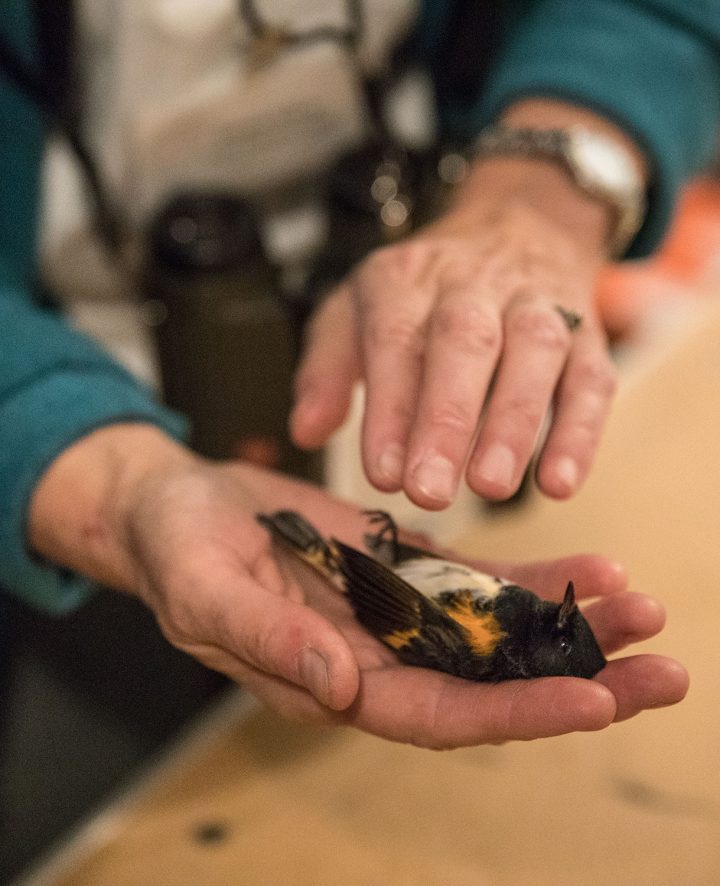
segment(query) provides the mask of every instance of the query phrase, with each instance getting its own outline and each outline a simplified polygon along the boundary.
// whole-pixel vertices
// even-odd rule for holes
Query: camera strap
[[[107,192],[92,153],[86,143],[79,123],[80,113],[77,107],[73,80],[72,49],[74,29],[74,10],[72,0],[35,0],[32,4],[35,21],[37,54],[35,63],[27,61],[0,28],[0,73],[38,107],[52,126],[64,137],[77,159],[85,179],[93,206],[96,226],[104,244],[113,255],[123,246],[123,224],[120,213]]]

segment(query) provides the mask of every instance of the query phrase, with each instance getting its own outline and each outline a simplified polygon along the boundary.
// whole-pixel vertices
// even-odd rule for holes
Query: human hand
[[[42,481],[31,509],[31,538],[36,551],[137,595],[150,607],[169,642],[244,685],[282,715],[316,722],[349,724],[386,738],[433,747],[446,747],[602,728],[647,708],[676,702],[685,694],[687,678],[679,663],[659,656],[637,656],[613,661],[592,681],[558,678],[480,685],[429,670],[407,667],[359,626],[342,596],[299,564],[272,550],[268,535],[255,521],[256,512],[293,507],[323,530],[358,546],[368,525],[356,507],[335,500],[318,488],[240,463],[209,463],[193,456],[152,429],[117,427],[97,431],[64,453]],[[558,597],[571,577],[580,596],[599,595],[585,611],[605,652],[613,652],[662,629],[663,609],[651,598],[624,592],[625,578],[617,566],[600,557],[582,556],[521,567],[486,562],[474,564]],[[102,481],[85,507],[87,477],[92,485],[118,453],[137,452],[110,483]],[[76,492],[71,507],[66,490]]]
[[[530,159],[496,158],[476,164],[449,213],[405,241],[376,251],[324,302],[310,326],[305,351],[296,379],[297,400],[291,423],[294,440],[303,447],[320,447],[345,418],[354,381],[363,379],[366,390],[361,452],[366,476],[376,488],[389,492],[403,490],[415,504],[440,510],[451,502],[464,470],[470,488],[485,498],[504,499],[516,492],[549,419],[535,474],[541,491],[554,498],[573,495],[589,471],[616,384],[604,332],[593,302],[595,277],[606,258],[608,208],[584,196],[556,164]],[[551,103],[534,102],[513,111],[508,122],[544,126],[585,121],[589,115]],[[558,307],[581,316],[581,325],[572,332]]]
[[[414,503],[429,509],[443,508],[453,500],[465,463],[468,486],[486,498],[503,499],[515,493],[531,458],[546,416],[554,405],[552,424],[539,461],[537,477],[541,490],[558,499],[574,493],[590,466],[614,389],[613,374],[602,328],[592,303],[593,279],[599,264],[593,257],[579,255],[570,237],[529,206],[507,206],[484,218],[451,225],[448,218],[405,242],[374,252],[323,305],[310,325],[304,358],[297,377],[297,403],[292,422],[293,439],[301,446],[320,446],[344,419],[354,381],[361,375],[367,387],[361,445],[364,469],[372,485],[385,492],[403,490]],[[583,316],[581,326],[571,333],[555,306],[560,305]]]
[[[303,586],[306,602],[341,630],[353,652],[359,668],[359,690],[354,702],[342,711],[328,711],[303,691],[285,683],[259,678],[251,687],[256,694],[285,715],[312,722],[352,725],[385,738],[437,749],[519,739],[526,740],[577,731],[597,730],[651,708],[673,704],[684,698],[689,680],[683,667],[673,659],[657,655],[637,655],[614,659],[592,680],[557,677],[489,684],[474,683],[435,671],[402,665],[393,653],[359,626],[345,600],[306,566],[278,551],[285,564],[285,571]],[[548,598],[560,600],[569,579],[573,579],[579,598],[596,598],[583,610],[607,656],[658,633],[665,623],[664,609],[654,598],[626,591],[626,576],[618,564],[596,555],[577,555],[553,561],[520,565],[484,560],[467,560],[483,571],[508,577]],[[241,466],[243,481],[265,499],[268,510],[292,507],[308,518],[321,531],[360,547],[368,524],[354,507],[330,498],[313,487],[298,484],[293,492],[284,478]]]
[[[168,642],[239,683],[252,683],[255,673],[306,688],[324,707],[345,708],[357,693],[358,673],[353,653],[340,632],[304,603],[300,586],[280,574],[266,535],[254,516],[265,505],[262,483],[253,491],[243,482],[241,468],[234,463],[216,463],[200,458],[151,426],[115,424],[93,432],[61,454],[38,485],[30,511],[31,546],[44,557],[139,598],[152,610]]]

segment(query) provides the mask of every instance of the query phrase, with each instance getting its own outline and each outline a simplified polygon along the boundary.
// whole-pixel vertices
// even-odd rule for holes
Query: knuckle
[[[567,444],[575,451],[577,462],[584,462],[583,453],[593,450],[599,441],[602,430],[602,422],[597,415],[585,415],[579,417],[574,423],[572,430],[567,437]]]
[[[476,423],[476,417],[472,413],[467,404],[450,400],[446,400],[430,409],[428,417],[430,424],[434,427],[451,433],[458,436],[468,437],[473,433]]]
[[[443,303],[437,308],[433,320],[436,329],[440,336],[451,341],[454,347],[461,349],[464,353],[477,354],[494,353],[500,349],[502,333],[500,321],[497,315],[486,307],[478,305],[470,306],[451,303]]]
[[[413,400],[401,397],[385,402],[385,420],[391,423],[396,427],[405,428],[409,426],[415,417],[415,412]]]
[[[518,395],[507,400],[499,410],[499,423],[511,429],[514,437],[520,436],[535,435],[545,413],[544,407],[539,399],[525,395]]]
[[[157,621],[162,633],[171,644],[181,649],[184,645],[204,639],[198,636],[197,620],[192,607],[189,603],[185,594],[175,593],[170,591],[165,598],[162,610],[156,613]]]
[[[302,638],[300,630],[295,626],[273,620],[268,620],[260,623],[246,637],[247,648],[246,652],[254,664],[264,669],[269,668],[275,673],[286,675],[287,668],[285,666],[286,660],[292,661],[295,656],[295,650],[302,647]]]
[[[409,240],[401,243],[379,248],[374,251],[363,261],[358,270],[360,277],[367,275],[388,275],[392,277],[396,276],[413,274],[421,268],[427,256],[428,249],[420,240]]]
[[[408,315],[397,313],[392,317],[384,313],[375,312],[367,321],[367,340],[369,348],[382,350],[389,349],[403,352],[412,356],[418,356],[422,350],[422,336],[415,319]]]
[[[416,730],[408,737],[410,744],[434,751],[444,751],[456,748],[460,743],[457,739],[448,733],[447,726],[448,720],[447,713],[446,694],[444,690],[440,690],[435,696],[429,697],[423,708],[417,724]]]
[[[590,390],[604,399],[612,399],[617,389],[618,382],[615,368],[607,358],[603,357],[602,359],[594,358],[580,359],[574,369],[575,376],[579,384],[586,390]]]
[[[508,333],[522,337],[534,345],[550,351],[560,351],[568,349],[571,340],[570,333],[559,314],[544,305],[528,303],[512,312],[508,318]]]

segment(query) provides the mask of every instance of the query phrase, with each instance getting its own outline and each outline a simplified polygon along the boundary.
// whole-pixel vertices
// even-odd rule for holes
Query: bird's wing
[[[330,542],[339,554],[339,569],[345,581],[345,592],[359,622],[373,635],[391,647],[398,650],[419,639],[426,639],[429,627],[433,632],[442,632],[460,637],[461,629],[458,623],[447,615],[440,606],[426,597],[385,565],[352,547],[334,539]]]

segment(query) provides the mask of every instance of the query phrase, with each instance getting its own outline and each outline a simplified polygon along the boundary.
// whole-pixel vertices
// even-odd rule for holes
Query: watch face
[[[577,172],[589,187],[615,193],[637,189],[636,175],[629,159],[623,149],[615,145],[611,140],[585,130],[574,130],[571,135],[570,150]]]

